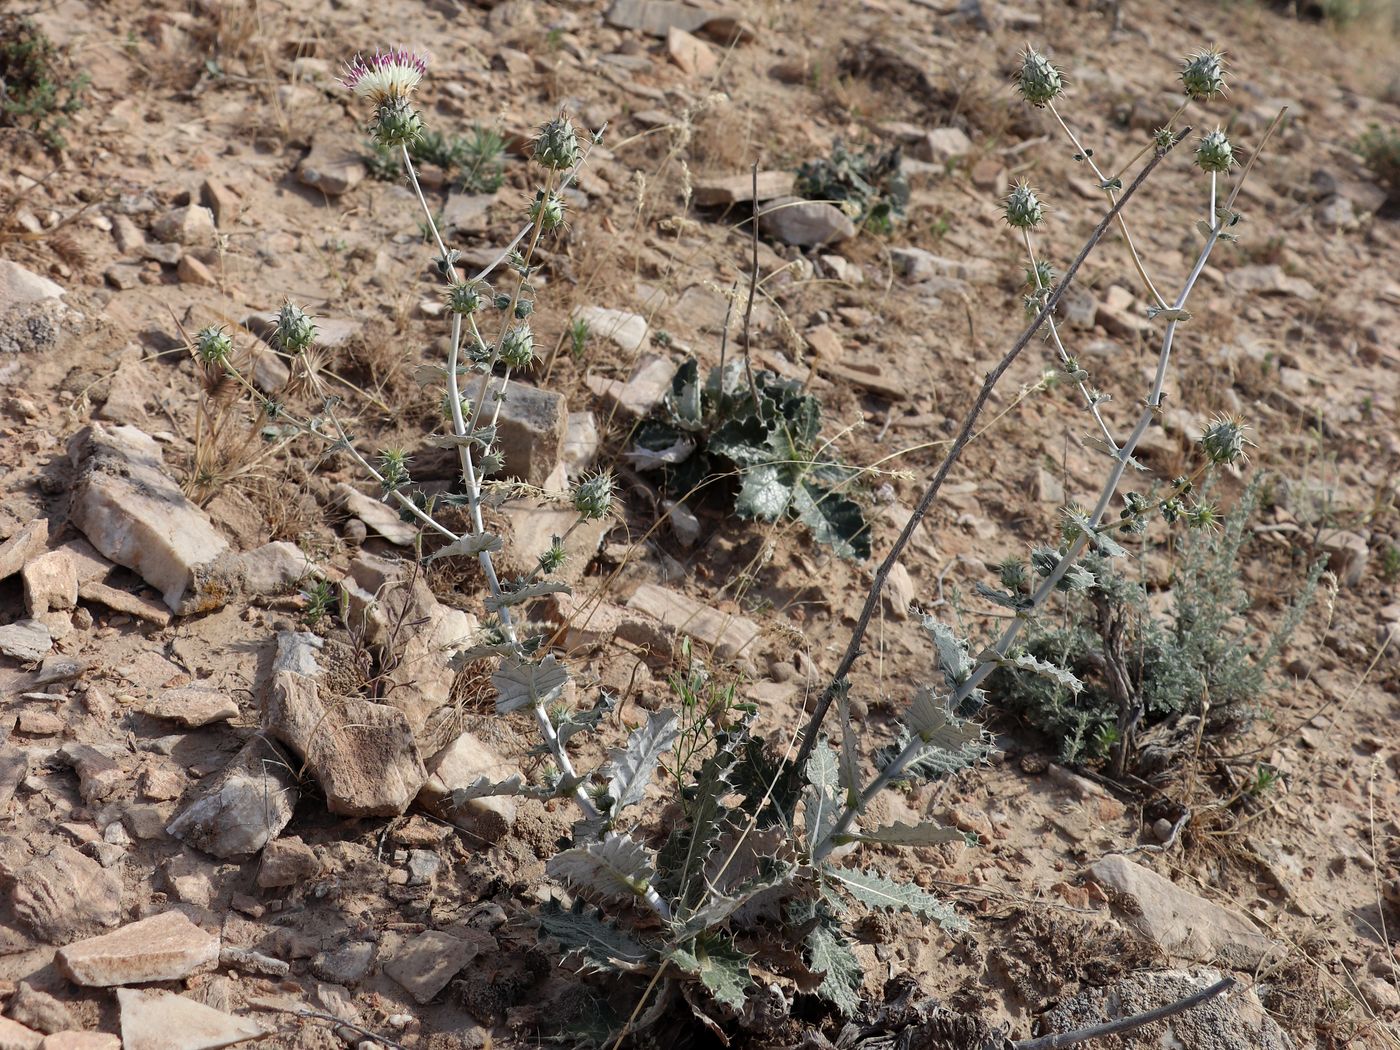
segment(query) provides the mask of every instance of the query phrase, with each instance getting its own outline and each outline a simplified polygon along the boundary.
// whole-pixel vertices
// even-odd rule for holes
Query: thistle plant
[[[1033,234],[1046,217],[1040,197],[1023,182],[1005,200],[1005,218],[1025,245],[1031,322],[1017,343],[987,379],[950,450],[892,550],[881,565],[845,655],[806,728],[797,763],[808,763],[821,747],[820,726],[833,703],[844,703],[852,668],[885,579],[928,509],[964,446],[994,384],[1034,336],[1042,331],[1083,393],[1109,463],[1108,475],[1090,510],[1073,505],[1063,509],[1058,537],[1001,566],[999,588],[979,586],[979,595],[1011,614],[1004,630],[972,659],[967,644],[942,625],[926,623],[934,639],[943,680],[917,694],[897,742],[881,754],[877,774],[853,795],[812,850],[813,860],[823,859],[852,828],[878,792],[924,762],[925,749],[944,725],[929,722],[930,711],[953,725],[986,703],[985,682],[998,669],[1043,676],[1059,688],[1075,694],[1084,687],[1071,671],[1041,658],[1017,643],[1023,631],[1053,594],[1087,590],[1097,577],[1081,563],[1087,555],[1107,564],[1128,554],[1117,537],[1143,531],[1152,518],[1202,529],[1216,527],[1216,509],[1196,498],[1198,480],[1209,469],[1241,462],[1247,448],[1244,423],[1231,417],[1214,420],[1200,440],[1201,463],[1193,474],[1175,479],[1157,496],[1118,492],[1128,468],[1143,469],[1133,456],[1148,427],[1160,412],[1177,332],[1189,321],[1188,300],[1214,249],[1241,217],[1232,210],[1244,178],[1280,119],[1274,119],[1222,207],[1218,201],[1219,181],[1231,172],[1235,150],[1222,133],[1210,132],[1196,150],[1196,164],[1206,177],[1207,220],[1198,224],[1203,240],[1189,274],[1175,297],[1165,299],[1146,270],[1123,217],[1123,204],[1189,131],[1174,126],[1191,101],[1224,92],[1224,64],[1219,50],[1200,51],[1188,59],[1180,75],[1188,97],[1168,123],[1110,175],[1106,174],[1057,109],[1066,81],[1051,61],[1032,49],[1024,53],[1015,88],[1028,105],[1047,111],[1074,148],[1074,161],[1089,164],[1112,206],[1065,274],[1053,288],[1054,268],[1037,255]],[[1117,222],[1139,276],[1152,299],[1146,314],[1162,326],[1157,366],[1134,425],[1126,435],[1116,435],[1099,409],[1106,397],[1087,386],[1088,374],[1066,347],[1053,317],[1055,304],[1110,222]],[[1120,177],[1144,156],[1150,157],[1126,191]],[[1114,729],[1125,738],[1135,726],[1123,723]],[[1115,519],[1109,513],[1119,498],[1124,506]]]

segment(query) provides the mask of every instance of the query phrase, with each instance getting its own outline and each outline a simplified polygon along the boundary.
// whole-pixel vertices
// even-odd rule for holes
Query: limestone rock
[[[473,615],[439,603],[420,573],[415,573],[411,564],[364,553],[350,567],[350,574],[341,582],[347,593],[350,622],[363,632],[365,642],[382,653],[387,646],[395,646],[398,660],[386,673],[390,687],[383,702],[402,711],[423,755],[432,754],[446,742],[420,740],[431,718],[448,703],[455,672],[450,660],[456,651],[466,646],[479,628]],[[404,632],[395,629],[395,622],[422,624],[403,638]]]
[[[1244,293],[1254,292],[1265,295],[1278,295],[1298,298],[1307,301],[1315,300],[1319,294],[1316,288],[1304,278],[1289,276],[1280,264],[1242,266],[1232,271],[1226,276],[1226,284],[1233,291]]]
[[[443,990],[458,972],[480,955],[495,953],[496,945],[494,939],[483,931],[463,929],[458,936],[441,931],[426,931],[400,947],[384,968],[385,972],[411,994],[418,1003],[426,1005]]]
[[[298,166],[298,176],[301,182],[330,196],[340,196],[357,186],[367,175],[365,164],[353,145],[353,139],[337,132],[325,132],[314,136],[311,150]]]
[[[410,546],[414,541],[418,532],[417,526],[402,519],[396,508],[366,495],[347,483],[341,482],[336,485],[332,491],[333,498],[344,506],[347,512],[361,520],[367,526],[388,541],[400,546]]]
[[[364,700],[322,696],[317,680],[292,671],[274,670],[262,721],[268,734],[292,748],[303,760],[324,793],[329,811],[350,816],[395,816],[405,811],[427,778],[408,720],[400,709]]]
[[[570,316],[573,321],[583,321],[588,325],[590,336],[607,340],[624,352],[637,352],[645,346],[649,335],[649,327],[645,318],[636,313],[596,306],[581,305],[574,308]]]
[[[1159,1050],[1166,1047],[1209,1048],[1213,1050],[1294,1050],[1295,1044],[1267,1013],[1252,989],[1245,988],[1223,993],[1185,1012],[1114,1038],[1115,1044],[1126,1050]],[[1042,1014],[1040,1029],[1046,1032],[1067,1032],[1153,1009],[1180,1000],[1217,982],[1223,975],[1207,968],[1193,971],[1167,971],[1134,973],[1107,987],[1086,989]]]
[[[616,411],[630,418],[642,418],[649,414],[664,398],[669,391],[676,369],[670,361],[657,355],[646,355],[640,359],[630,378],[625,383],[588,374],[584,380],[589,389],[601,398],[610,411]]]
[[[240,557],[243,567],[244,584],[248,593],[256,595],[280,595],[292,592],[302,580],[319,575],[307,556],[296,544],[286,541],[274,541],[243,553]]]
[[[966,132],[956,127],[941,127],[929,131],[918,141],[914,152],[919,159],[937,164],[943,164],[960,159],[968,155],[972,149],[972,143]]]
[[[69,327],[79,318],[63,302],[64,289],[56,283],[6,259],[0,259],[0,354],[43,352],[56,347],[65,328]]]
[[[1204,962],[1214,962],[1240,969],[1253,969],[1271,948],[1270,939],[1257,932],[1253,924],[1238,914],[1182,888],[1152,871],[1120,855],[1109,855],[1090,867],[1090,876],[1107,889],[1121,895],[1129,906],[1123,922],[1140,932],[1169,956]]]
[[[153,698],[140,700],[134,705],[136,710],[153,717],[173,721],[188,727],[199,727],[237,717],[239,710],[237,703],[226,693],[196,685],[165,690]]]
[[[750,173],[721,177],[697,178],[693,188],[695,204],[702,207],[718,207],[750,202],[756,200],[762,202],[792,195],[795,184],[795,177],[791,171],[760,171],[757,175],[757,198],[754,193],[754,176]]]
[[[69,456],[78,470],[72,493],[71,519],[98,551],[111,560],[133,570],[160,592],[170,609],[180,615],[220,608],[237,588],[237,564],[228,553],[228,545],[204,512],[190,502],[164,471],[162,454],[155,440],[131,426],[106,427],[95,424],[78,432],[69,444]]]
[[[801,247],[814,247],[848,240],[856,235],[856,227],[849,217],[834,205],[821,201],[809,201],[794,197],[781,197],[770,202],[757,214],[760,232],[783,243]]]
[[[334,950],[318,952],[310,962],[310,971],[322,980],[344,987],[353,987],[369,976],[374,964],[376,951],[374,943],[362,941],[348,944]]]
[[[62,944],[102,928],[115,925],[120,920],[122,885],[119,878],[71,847],[60,844],[46,855],[25,863],[19,870],[9,873],[15,882],[10,896],[15,916],[41,939],[52,944]]]
[[[27,982],[21,980],[6,1009],[12,1019],[39,1032],[50,1034],[77,1028],[77,1022],[72,1013],[64,1003],[50,995],[35,988]]]
[[[667,51],[673,61],[686,75],[694,77],[710,77],[718,67],[718,59],[713,50],[707,43],[687,31],[676,26],[671,26],[667,33]]]
[[[679,28],[691,33],[702,32],[725,44],[751,39],[752,33],[735,12],[694,6],[672,0],[613,0],[606,16],[607,23],[618,28],[638,30],[652,36],[666,37],[671,28]]]
[[[291,819],[298,794],[296,779],[285,758],[277,753],[266,741],[256,738],[249,741],[225,769],[207,778],[200,786],[197,796],[167,827],[169,834],[191,846],[219,858],[243,857],[255,853],[278,835]]]
[[[201,205],[190,205],[172,210],[156,222],[151,230],[160,241],[190,247],[208,247],[214,244],[216,228],[213,212],[208,208]]]
[[[485,412],[493,409],[497,399],[504,390],[504,401],[500,402],[497,437],[504,462],[503,476],[518,478],[540,488],[556,469],[560,461],[567,430],[568,413],[566,400],[562,394],[517,382],[504,385],[498,380],[493,380],[488,387]]]
[[[48,521],[43,518],[36,518],[22,526],[12,535],[0,543],[0,579],[4,579],[20,571],[30,559],[41,555],[46,548],[48,533]]]
[[[270,888],[298,885],[315,878],[321,874],[322,864],[310,847],[299,837],[291,836],[270,842],[263,852],[256,880],[259,887]]]
[[[57,953],[57,966],[73,981],[86,987],[102,987],[178,980],[216,968],[219,959],[220,938],[201,929],[180,912],[173,909],[127,925],[116,931],[66,946]]]
[[[119,988],[117,992],[123,1050],[214,1050],[266,1034],[261,1026],[250,1019],[237,1017],[177,994],[166,991]]]
[[[40,616],[51,610],[67,610],[75,607],[77,600],[78,580],[75,566],[70,554],[64,548],[42,553],[29,561],[22,571],[26,606],[31,616]]]
[[[162,626],[169,624],[171,617],[170,611],[164,604],[97,581],[80,582],[79,589],[79,600],[94,602],[116,611]]]
[[[51,650],[53,640],[48,627],[41,621],[34,619],[25,619],[0,627],[0,653],[26,663],[37,663]]]
[[[594,413],[585,411],[568,413],[565,438],[561,451],[561,457],[569,477],[576,478],[591,468],[597,456],[600,444],[600,435]]]
[[[418,804],[434,815],[449,821],[466,832],[474,843],[491,844],[502,838],[514,824],[517,811],[516,800],[510,796],[487,796],[453,804],[452,792],[466,788],[483,776],[493,782],[505,781],[519,771],[471,732],[465,732],[429,763],[431,773],[417,797]]]
[[[754,648],[760,637],[760,628],[752,621],[739,615],[722,613],[675,591],[650,583],[642,583],[628,602],[628,608],[645,613],[709,647],[722,659],[731,659],[740,653]]]
[[[121,766],[111,755],[121,753],[107,744],[103,749],[78,742],[65,744],[58,752],[58,756],[73,767],[79,779],[79,793],[85,802],[91,803],[108,799],[128,782],[128,776]]]
[[[580,582],[588,566],[600,549],[603,536],[613,524],[608,518],[592,521],[578,522],[578,514],[572,507],[532,497],[505,502],[496,510],[493,520],[503,520],[504,548],[496,558],[498,570],[507,576],[526,577],[538,566],[540,558],[551,549],[555,537],[563,538],[564,566],[549,576],[574,586]]]
[[[0,1017],[0,1050],[38,1050],[44,1040],[44,1035],[6,1017]]]

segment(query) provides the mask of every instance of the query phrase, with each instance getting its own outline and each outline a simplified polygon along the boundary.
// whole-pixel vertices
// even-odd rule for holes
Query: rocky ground
[[[1027,38],[1065,65],[1076,126],[1102,157],[1122,154],[1175,110],[1180,56],[1215,41],[1230,49],[1232,93],[1190,116],[1252,144],[1282,105],[1288,116],[1242,192],[1239,243],[1216,253],[1191,306],[1164,412],[1141,456],[1163,478],[1177,474],[1208,416],[1241,412],[1257,447],[1225,496],[1268,469],[1275,493],[1246,550],[1251,622],[1269,627],[1318,554],[1334,571],[1290,646],[1262,719],[1226,749],[1279,770],[1268,804],[1241,812],[1218,771],[1190,759],[1167,785],[1122,784],[1046,761],[1046,745],[1011,718],[992,716],[1001,751],[993,766],[883,802],[895,817],[934,816],[978,835],[980,846],[865,854],[957,903],[972,931],[954,939],[907,917],[859,926],[867,996],[879,1003],[890,977],[1022,1038],[1169,1001],[1228,971],[1246,988],[1172,1028],[1102,1046],[1396,1046],[1400,668],[1400,427],[1400,225],[1351,145],[1369,125],[1400,122],[1395,36],[1311,22],[1256,4],[1025,6],[924,1],[750,3],[728,11],[624,0],[323,4],[55,0],[34,17],[92,81],[61,157],[7,131],[0,205],[0,1048],[198,1050],[232,1044],[473,1046],[533,1044],[578,983],[536,945],[528,909],[552,892],[543,868],[574,820],[567,802],[445,802],[475,776],[535,771],[530,723],[492,717],[490,689],[450,666],[451,645],[476,629],[484,585],[472,568],[414,561],[415,536],[346,456],[250,423],[240,392],[201,373],[186,345],[205,324],[227,325],[257,386],[280,392],[289,372],[260,337],[288,296],[317,315],[329,386],[363,449],[406,448],[418,482],[446,490],[455,466],[426,439],[443,428],[437,394],[419,388],[415,369],[443,358],[445,323],[414,196],[368,174],[360,109],[333,78],[352,53],[397,41],[435,53],[420,99],[433,129],[500,128],[510,146],[500,190],[462,193],[430,166],[423,181],[465,259],[485,264],[516,231],[531,183],[523,153],[530,129],[562,106],[606,134],[570,195],[570,229],[543,245],[537,335],[547,352],[502,419],[508,472],[530,484],[494,511],[516,566],[528,568],[570,518],[550,496],[591,467],[626,467],[630,433],[688,353],[707,367],[739,345],[751,245],[752,163],[765,205],[791,194],[793,170],[843,141],[903,142],[909,216],[888,235],[860,232],[830,205],[770,210],[760,223],[754,362],[809,383],[848,463],[879,465],[869,507],[876,558],[889,548],[984,375],[1020,331],[1023,263],[997,202],[1016,178],[1031,177],[1053,209],[1042,250],[1063,269],[1104,206],[1046,116],[1016,104],[1008,76]],[[797,530],[737,520],[720,500],[675,509],[628,467],[615,517],[569,536],[571,599],[540,603],[576,670],[578,708],[604,687],[620,697],[602,745],[668,702],[683,639],[739,679],[773,740],[785,740],[842,652],[874,565],[837,559]],[[981,430],[892,579],[852,693],[862,735],[874,742],[932,664],[914,608],[950,608],[1003,557],[1045,539],[1065,498],[1091,500],[1104,473],[1074,388],[1041,384],[1050,351],[1033,346],[997,389]],[[1110,236],[1085,266],[1062,314],[1118,428],[1134,417],[1156,350],[1124,244]],[[1182,155],[1133,204],[1139,247],[1164,285],[1178,287],[1196,250],[1201,188]],[[334,583],[349,632],[309,627],[307,590]],[[1147,555],[1147,577],[1159,593],[1171,576],[1168,549]],[[592,334],[576,355],[566,328],[581,316]]]

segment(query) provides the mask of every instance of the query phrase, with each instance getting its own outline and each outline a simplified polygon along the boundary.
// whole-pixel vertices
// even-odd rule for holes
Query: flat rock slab
[[[855,225],[847,215],[834,205],[821,201],[804,200],[796,197],[782,197],[769,202],[758,214],[759,231],[783,243],[801,247],[812,247],[835,243],[851,239],[857,232]]]
[[[473,733],[465,732],[429,762],[431,773],[417,797],[417,803],[427,811],[455,825],[467,833],[474,844],[490,844],[498,841],[513,827],[517,814],[516,800],[508,795],[489,796],[454,802],[452,793],[467,787],[483,777],[493,782],[505,781],[520,771]]]
[[[189,501],[164,470],[162,453],[156,441],[135,427],[93,425],[78,432],[69,444],[69,456],[78,471],[73,488],[71,519],[98,551],[111,560],[136,572],[157,589],[171,610],[182,615],[219,609],[238,588],[238,564],[206,513]]]
[[[20,527],[16,532],[0,543],[0,580],[20,571],[31,558],[38,555],[46,549],[48,534],[48,521],[43,518],[36,518]]]
[[[38,1050],[44,1039],[44,1035],[8,1018],[0,1016],[0,1047],[4,1050]]]
[[[427,931],[405,944],[384,967],[385,972],[411,994],[418,1003],[426,1004],[439,994],[459,971],[479,955],[495,952],[496,944],[493,938],[481,931],[463,930],[459,936],[440,931]]]
[[[670,390],[677,368],[668,359],[655,355],[645,355],[639,362],[631,377],[625,382],[589,374],[585,378],[585,383],[591,391],[604,400],[608,408],[633,418],[643,418],[659,405]]]
[[[10,874],[14,881],[11,900],[15,916],[43,940],[51,944],[62,944],[119,922],[121,914],[122,882],[116,874],[105,869],[95,861],[67,845],[59,845],[44,856],[34,859]]]
[[[586,322],[591,337],[606,339],[625,352],[636,352],[646,345],[649,333],[649,327],[645,318],[637,313],[596,306],[581,305],[575,307],[571,314],[571,320]]]
[[[606,15],[607,23],[617,28],[634,29],[655,37],[666,37],[672,27],[693,33],[699,32],[726,43],[751,39],[752,33],[736,12],[692,6],[672,0],[614,0]]]
[[[362,493],[349,484],[343,482],[337,484],[332,491],[333,498],[342,505],[349,514],[360,519],[370,529],[388,541],[400,546],[411,546],[419,532],[415,525],[402,519],[395,508]]]
[[[187,727],[196,728],[237,717],[239,710],[237,703],[227,694],[215,690],[194,686],[164,690],[155,697],[138,701],[134,706],[136,710],[153,717],[176,722]]]
[[[628,608],[645,613],[684,634],[706,645],[722,658],[729,659],[754,646],[761,634],[758,625],[745,617],[720,612],[682,594],[651,583],[643,583],[628,601]]]
[[[106,1033],[93,1031],[63,1031],[46,1036],[41,1045],[40,1050],[121,1050],[121,1041],[117,1036]]]
[[[1254,969],[1273,944],[1241,915],[1183,889],[1162,876],[1120,855],[1110,855],[1094,864],[1088,873],[1097,883],[1119,895],[1128,904],[1122,921],[1143,934],[1169,956],[1203,962],[1213,962],[1239,969]]]
[[[59,344],[64,328],[80,317],[63,303],[64,289],[56,283],[9,260],[0,259],[0,354],[42,352],[52,350]]]
[[[754,188],[754,177],[749,173],[716,178],[701,178],[696,180],[693,189],[695,203],[702,207],[716,207],[756,201],[762,202],[792,195],[795,184],[795,175],[788,171],[759,171],[757,175],[757,197]]]
[[[220,938],[203,930],[178,911],[168,911],[128,925],[108,934],[71,944],[59,951],[57,957],[59,968],[76,983],[90,987],[106,987],[183,979],[193,974],[214,969],[219,960]]]
[[[1179,1047],[1194,1050],[1294,1050],[1295,1044],[1265,1011],[1253,989],[1234,989],[1184,1012],[1113,1038],[1112,1045],[1127,1050],[1160,1050]],[[1223,974],[1209,969],[1135,973],[1108,987],[1087,989],[1041,1015],[1040,1030],[1049,1033],[1067,1032],[1151,1010],[1185,998],[1218,982]]]
[[[322,694],[316,680],[290,671],[276,671],[273,676],[264,715],[264,727],[270,735],[288,745],[304,758],[309,771],[323,790],[329,811],[348,816],[395,816],[405,811],[427,779],[408,719],[397,707]]]
[[[123,1050],[214,1050],[266,1034],[260,1025],[251,1020],[234,1016],[170,992],[119,988],[117,992]]]
[[[33,619],[25,619],[0,627],[0,654],[28,663],[39,662],[52,649],[52,637],[48,628],[43,622]]]
[[[256,853],[277,836],[290,821],[299,795],[295,778],[286,760],[264,740],[254,738],[249,741],[226,768],[203,781],[194,800],[168,824],[167,832],[188,845],[219,858],[243,857]]]

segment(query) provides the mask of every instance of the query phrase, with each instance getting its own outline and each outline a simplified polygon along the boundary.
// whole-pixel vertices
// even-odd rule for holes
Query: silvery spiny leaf
[[[948,685],[953,688],[962,683],[972,671],[972,666],[967,656],[966,644],[958,639],[950,629],[931,616],[923,616],[922,625],[934,644],[937,655],[937,663]]]
[[[953,931],[966,929],[968,924],[949,904],[915,886],[896,882],[879,874],[829,866],[822,871],[826,877],[837,882],[859,902],[868,906],[896,912],[907,911],[924,919],[938,922],[944,929]]]
[[[474,535],[470,534],[463,536],[432,553],[426,560],[430,563],[440,558],[457,556],[474,557],[486,552],[493,553],[502,549],[503,542],[500,536],[487,532]]]
[[[932,822],[913,824],[898,822],[889,826],[833,836],[833,842],[840,844],[853,841],[887,845],[916,846],[926,846],[950,842],[966,842],[967,835],[957,829]]]
[[[688,438],[681,437],[666,449],[652,450],[639,445],[623,453],[634,469],[645,472],[684,462],[691,456],[696,447],[694,441]]]
[[[582,900],[576,900],[572,909],[565,909],[552,897],[538,913],[536,919],[540,937],[557,942],[564,958],[581,957],[592,969],[614,969],[629,970],[650,964],[654,958],[654,952],[631,935],[603,919],[601,914],[588,908]]]
[[[1050,679],[1077,695],[1083,688],[1083,683],[1068,670],[1055,664],[1041,660],[1027,652],[1021,652],[1011,657],[1001,657],[992,654],[994,660],[1002,666],[1025,671]]]
[[[1182,322],[1189,321],[1192,317],[1191,313],[1183,308],[1173,308],[1150,305],[1147,309],[1147,315],[1150,320],[1159,318],[1169,322],[1173,321]]]
[[[815,843],[824,839],[835,822],[837,803],[836,798],[839,785],[838,761],[834,751],[824,739],[817,745],[807,763],[806,772],[809,788],[804,794],[806,828],[809,842]]]
[[[549,860],[545,869],[550,877],[560,880],[579,896],[595,901],[624,901],[647,895],[654,872],[651,851],[627,835],[609,834],[603,841],[590,843],[560,852]]]
[[[552,653],[536,664],[510,657],[492,676],[492,684],[498,690],[497,713],[504,714],[526,706],[546,706],[558,698],[569,678],[568,672]]]
[[[1029,595],[1018,595],[1005,591],[993,588],[978,580],[973,586],[978,595],[1002,607],[1018,612],[1026,611],[1031,608],[1032,604]]]
[[[612,749],[607,772],[609,777],[608,794],[613,800],[611,814],[614,818],[627,807],[641,801],[663,754],[668,751],[679,735],[678,716],[674,710],[652,712],[646,723],[632,732],[625,747]]]
[[[516,586],[509,590],[504,590],[498,595],[488,595],[482,603],[488,612],[497,613],[503,608],[513,606],[551,593],[571,593],[571,587],[559,581],[538,580]]]

